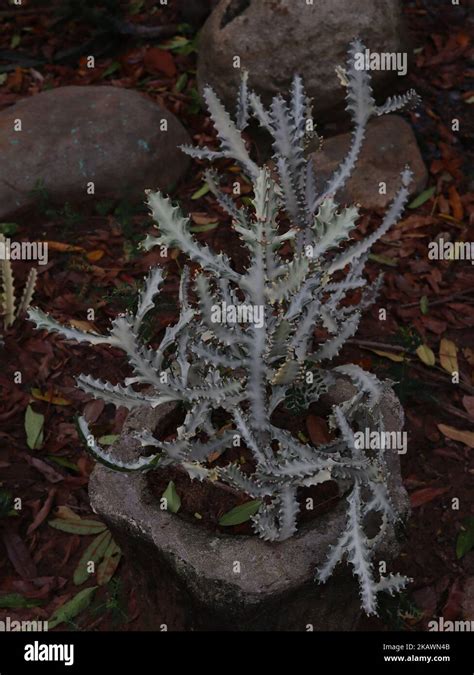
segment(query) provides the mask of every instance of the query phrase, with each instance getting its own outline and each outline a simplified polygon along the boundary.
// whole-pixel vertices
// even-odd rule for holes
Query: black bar
[[[333,633],[308,632],[304,633],[209,633],[199,632],[179,633],[97,632],[93,633],[56,631],[51,633],[31,632],[0,633],[0,675],[22,675],[30,673],[76,673],[96,675],[129,672],[133,675],[145,675],[149,673],[183,672],[188,658],[191,669],[199,668],[207,672],[228,669],[228,663],[232,662],[233,670],[240,665],[244,675],[270,671],[272,665],[287,662],[291,672],[300,669],[324,675],[328,673],[413,673],[470,675],[474,672],[473,639],[471,632],[447,633],[375,632]],[[72,661],[70,665],[57,661],[27,661],[25,657],[56,656]],[[51,652],[50,645],[56,645]]]

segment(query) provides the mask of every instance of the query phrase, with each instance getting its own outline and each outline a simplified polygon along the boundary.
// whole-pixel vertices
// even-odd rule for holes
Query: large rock
[[[313,97],[314,111],[322,117],[344,101],[345,91],[335,74],[335,65],[345,65],[349,43],[358,35],[372,51],[392,52],[405,51],[402,42],[401,12],[399,0],[332,0],[325,2],[317,0],[311,5],[302,0],[222,0],[207,21],[201,33],[198,68],[198,81],[201,92],[205,84],[210,84],[232,111],[235,107],[236,95],[241,71],[232,64],[236,55],[240,57],[242,67],[249,71],[249,84],[268,101],[274,94],[287,91],[296,72],[302,76],[309,95]],[[374,84],[380,86],[394,79],[393,73],[379,71],[372,73]]]
[[[316,630],[354,630],[361,612],[358,585],[348,568],[340,564],[334,576],[321,586],[314,581],[315,570],[326,560],[328,548],[336,542],[346,524],[344,499],[333,510],[302,526],[296,535],[282,543],[267,543],[256,537],[217,534],[161,509],[157,498],[152,495],[144,475],[117,473],[97,464],[91,476],[89,493],[93,509],[107,524],[123,551],[132,570],[149,629],[160,630],[160,625],[169,623],[172,630],[173,617],[178,613],[187,630],[306,630],[309,623]],[[154,430],[163,424],[174,404],[167,404],[153,410],[139,409],[130,414],[112,453],[124,459],[131,459],[138,452],[138,442],[133,436],[134,430]],[[403,518],[409,511],[408,498],[401,481],[398,455],[392,452],[387,456],[390,469],[389,490],[392,501]],[[403,425],[403,412],[392,390],[386,387],[381,409],[387,431],[399,431]],[[347,381],[341,380],[326,396],[328,403],[337,404],[353,395],[356,389]],[[378,555],[387,560],[397,553],[396,537],[390,528]],[[240,562],[240,573],[235,573],[234,564]]]
[[[209,15],[214,7],[218,4],[219,0],[178,0],[176,5],[179,12],[182,17],[186,22],[196,25],[201,25]]]
[[[400,175],[405,165],[409,165],[413,173],[413,178],[410,188],[411,194],[417,194],[423,190],[427,182],[428,174],[419,150],[415,136],[409,124],[402,118],[396,115],[388,115],[371,121],[368,125],[365,141],[353,174],[344,187],[338,194],[339,203],[358,203],[364,208],[382,210],[386,208],[400,188]],[[319,188],[323,187],[326,182],[347,155],[351,141],[351,133],[346,133],[324,140],[321,150],[311,153]],[[384,188],[380,183],[386,183],[386,193]]]
[[[31,192],[40,180],[55,202],[82,201],[87,197],[87,183],[94,182],[96,199],[131,197],[143,198],[145,188],[159,188],[167,190],[182,177],[188,165],[187,157],[176,146],[190,142],[188,134],[174,115],[139,93],[130,90],[107,86],[71,86],[40,93],[0,112],[0,164],[4,178],[0,183],[0,220],[34,201]],[[15,120],[21,120],[21,131],[15,131]],[[161,130],[162,119],[167,121],[167,130]]]

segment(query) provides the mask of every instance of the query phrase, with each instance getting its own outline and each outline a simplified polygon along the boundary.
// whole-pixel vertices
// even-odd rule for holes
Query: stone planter
[[[347,565],[339,565],[334,576],[323,586],[314,581],[314,570],[325,560],[329,546],[334,543],[345,524],[344,499],[330,512],[303,526],[295,536],[283,543],[267,543],[256,537],[218,534],[161,509],[157,499],[149,492],[145,475],[117,473],[97,464],[91,476],[89,490],[92,508],[108,525],[133,570],[139,596],[150,630],[163,630],[163,625],[184,625],[187,630],[308,630],[309,623],[315,630],[354,630],[360,615],[358,585]],[[155,410],[138,410],[130,414],[113,452],[125,458],[136,454],[136,442],[130,432],[139,429],[155,430],[170,411],[172,403]],[[390,493],[395,505],[405,517],[409,511],[407,495],[402,485],[398,455],[391,451],[389,461],[391,466]],[[400,404],[391,389],[386,388],[382,405],[386,430],[400,431],[404,422]],[[348,398],[354,387],[342,379],[326,395],[332,404]],[[397,554],[396,538],[392,530],[381,547],[379,558],[387,560]]]

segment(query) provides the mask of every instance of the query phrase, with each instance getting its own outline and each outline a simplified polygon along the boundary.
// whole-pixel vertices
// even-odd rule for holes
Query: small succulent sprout
[[[219,179],[210,170],[206,175],[209,188],[228,215],[246,253],[247,268],[239,272],[225,253],[217,254],[193,238],[189,219],[162,192],[148,191],[146,200],[157,226],[157,236],[147,236],[142,247],[166,246],[178,249],[199,268],[192,278],[186,266],[181,277],[178,322],[167,327],[159,346],[153,349],[141,339],[141,324],[161,293],[164,276],[159,266],[149,272],[135,312],[115,318],[108,335],[83,332],[63,326],[36,308],[29,311],[38,328],[61,332],[65,338],[122,348],[134,372],[121,386],[82,374],[77,380],[78,387],[93,397],[130,409],[142,406],[155,407],[171,401],[182,403],[187,413],[174,441],[162,442],[147,433],[137,434],[143,446],[156,447],[156,454],[123,464],[97,445],[83,419],[79,425],[95,458],[118,470],[148,470],[179,463],[194,478],[202,480],[211,474],[205,460],[232,447],[237,436],[253,456],[254,473],[245,473],[239,465],[230,462],[213,470],[213,476],[261,502],[252,520],[255,532],[266,541],[282,541],[296,533],[299,509],[298,489],[332,480],[349,482],[346,526],[316,578],[324,583],[340,560],[348,560],[360,582],[362,606],[369,615],[377,612],[378,591],[398,592],[408,580],[396,575],[376,580],[373,559],[387,524],[398,519],[389,496],[387,461],[383,450],[377,453],[359,448],[354,437],[355,426],[384,430],[380,404],[384,384],[357,365],[330,366],[347,340],[356,333],[363,310],[375,300],[381,284],[381,276],[369,286],[362,273],[371,247],[398,220],[407,199],[411,174],[408,168],[401,174],[399,190],[380,225],[372,234],[356,242],[351,237],[359,216],[356,206],[339,207],[336,194],[355,168],[369,118],[417,101],[414,91],[377,107],[372,95],[368,73],[355,69],[354,57],[364,46],[355,40],[350,49],[345,77],[348,107],[355,125],[351,150],[321,192],[317,193],[313,165],[304,152],[311,106],[300,78],[295,77],[288,101],[277,95],[267,110],[243,77],[235,123],[210,87],[204,93],[221,149],[185,148],[186,152],[199,159],[231,158],[240,163],[254,185],[252,207],[239,207],[219,187]],[[299,412],[318,400],[339,377],[346,377],[354,384],[356,395],[333,408],[330,420],[334,433],[332,441],[314,448],[275,425],[273,415],[280,404]],[[252,161],[241,134],[252,116],[272,135],[276,175]],[[370,540],[365,530],[368,514],[379,513],[380,532]],[[225,410],[229,421],[224,431],[216,427],[211,413],[218,408]],[[348,293],[361,288],[359,304],[347,302]],[[323,338],[315,344],[315,328]],[[289,226],[281,226],[283,213]],[[194,301],[187,294],[192,285]]]
[[[0,316],[3,316],[3,323],[5,328],[9,327],[14,323],[16,319],[24,314],[28,308],[32,300],[35,290],[37,275],[36,269],[32,268],[29,273],[20,302],[16,305],[14,278],[11,263],[6,250],[6,243],[4,235],[0,233],[0,247],[2,251],[0,258]]]

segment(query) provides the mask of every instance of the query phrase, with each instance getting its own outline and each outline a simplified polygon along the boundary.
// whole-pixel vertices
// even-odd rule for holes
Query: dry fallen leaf
[[[464,215],[464,211],[460,196],[455,186],[453,184],[449,189],[449,202],[452,209],[453,216],[457,221],[462,221]]]
[[[378,355],[389,359],[395,362],[402,362],[405,360],[403,355],[399,354],[382,351],[373,349],[369,349]]]
[[[80,330],[88,332],[97,332],[97,328],[95,327],[93,323],[87,321],[81,320],[71,319],[69,322],[71,326]]]
[[[64,242],[51,241],[47,241],[48,249],[55,250],[61,252],[85,252],[85,249],[79,246],[64,243]]]
[[[204,225],[208,224],[215,223],[216,219],[216,218],[203,213],[193,212],[192,214],[191,212],[191,217],[192,221],[198,225]]]
[[[474,449],[474,432],[465,430],[459,430],[450,426],[442,424],[438,424],[438,428],[444,436],[453,440],[463,443],[469,447]]]
[[[462,400],[464,406],[467,412],[474,418],[474,396],[469,396],[465,395]]]
[[[174,77],[177,71],[173,56],[169,52],[156,47],[152,47],[147,50],[144,57],[144,64],[147,70],[152,73],[162,73],[168,77]]]
[[[328,443],[331,439],[331,435],[326,421],[324,418],[309,414],[306,419],[306,427],[311,440],[314,445],[318,445]]]
[[[469,365],[474,365],[474,352],[473,350],[469,348],[465,348],[464,350],[463,348],[463,353]]]
[[[100,260],[104,255],[105,252],[102,250],[95,250],[90,252],[86,255],[87,259],[91,262],[96,262]]]
[[[445,338],[442,338],[440,343],[439,354],[441,366],[449,373],[452,374],[454,371],[459,372],[457,357],[457,347],[452,341]]]
[[[442,488],[429,487],[418,490],[410,495],[410,501],[412,508],[418,507],[431,501],[440,496],[448,491],[448,488]]]
[[[42,390],[35,388],[31,388],[31,394],[35,399],[45,401],[54,404],[54,405],[65,406],[71,405],[71,401],[68,400],[56,395],[52,392],[44,393],[40,391]]]

